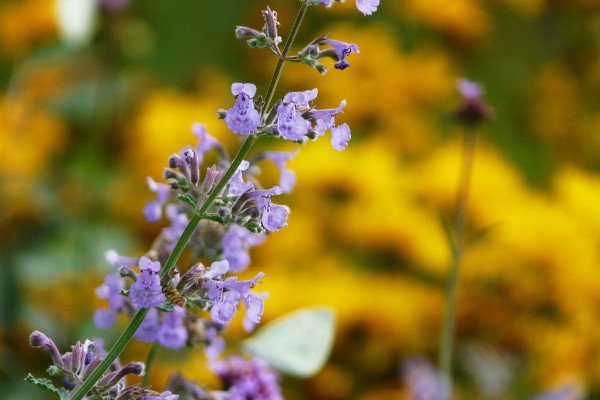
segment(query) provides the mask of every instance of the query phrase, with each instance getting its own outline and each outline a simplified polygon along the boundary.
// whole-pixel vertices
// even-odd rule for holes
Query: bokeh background
[[[457,105],[456,78],[464,76],[482,83],[496,117],[479,131],[468,211],[468,236],[475,238],[466,253],[458,290],[456,374],[458,399],[526,399],[541,391],[567,384],[583,389],[583,399],[600,397],[600,7],[598,0],[383,0],[378,12],[366,19],[349,0],[330,9],[312,8],[296,43],[305,43],[328,31],[333,38],[358,44],[361,54],[349,56],[350,68],[323,76],[303,65],[286,65],[279,92],[319,88],[318,106],[329,109],[347,98],[346,113],[337,119],[351,126],[353,138],[345,152],[335,151],[325,138],[304,147],[290,164],[299,178],[294,192],[282,201],[292,208],[288,226],[254,250],[249,275],[265,271],[262,288],[267,291],[265,322],[302,306],[329,305],[337,312],[338,328],[332,358],[321,373],[307,380],[283,377],[286,399],[409,399],[401,365],[412,357],[436,358],[442,316],[444,280],[451,256],[441,221],[452,215],[460,163],[461,128],[450,112]],[[86,11],[83,1],[63,2],[80,23],[95,12],[95,26],[87,34],[57,17],[55,0],[4,0],[0,4],[0,385],[3,399],[44,399],[44,395],[21,381],[28,371],[41,376],[50,361],[45,353],[28,349],[28,334],[36,328],[53,337],[62,349],[86,337],[104,337],[110,344],[120,331],[100,332],[90,322],[94,309],[103,303],[92,294],[110,268],[103,260],[103,252],[111,247],[131,256],[143,255],[162,225],[148,225],[140,209],[153,196],[145,187],[146,175],[158,180],[169,155],[196,139],[189,133],[192,122],[202,122],[234,152],[240,141],[215,118],[215,110],[232,106],[231,82],[254,82],[263,93],[276,61],[266,50],[250,50],[233,36],[234,25],[261,27],[262,0],[134,0],[120,8],[116,0]],[[171,369],[211,384],[202,351],[161,352],[151,383],[161,389]],[[288,32],[299,4],[295,0],[273,0],[268,4],[279,13],[282,35]],[[144,360],[149,346],[133,343],[123,358]],[[290,143],[264,143],[259,146],[289,150]],[[232,341],[245,335],[236,325],[229,334]],[[264,172],[274,181],[275,171]]]

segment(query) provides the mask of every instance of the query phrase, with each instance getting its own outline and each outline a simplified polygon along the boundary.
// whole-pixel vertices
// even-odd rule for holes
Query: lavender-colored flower
[[[411,359],[404,364],[405,380],[411,395],[411,399],[416,400],[450,400],[448,380],[434,368],[428,361],[421,359]]]
[[[339,61],[333,66],[337,69],[342,70],[346,68],[351,65],[344,59],[352,52],[359,53],[358,48],[356,44],[351,44],[336,40],[326,39],[322,42],[332,46],[336,56],[336,61]]]
[[[272,204],[271,197],[275,195],[281,194],[281,190],[277,185],[271,189],[267,190],[256,190],[249,193],[250,196],[254,198],[258,206],[262,213],[262,223],[264,228],[270,231],[276,231],[286,226],[287,215],[290,213],[289,207]]]
[[[159,313],[157,309],[151,308],[142,322],[140,326],[135,333],[134,336],[139,341],[151,343],[156,341],[158,332],[160,327],[159,318]]]
[[[228,183],[227,194],[235,196],[239,196],[248,191],[254,189],[254,184],[251,182],[245,182],[243,178],[242,172],[247,170],[250,166],[250,162],[243,160],[240,165]]]
[[[379,0],[356,0],[356,5],[359,10],[360,11],[365,15],[370,15],[374,12],[377,11],[377,7],[379,6]]]
[[[227,232],[222,237],[222,255],[223,259],[228,261],[229,267],[229,271],[236,272],[245,269],[250,263],[250,256],[248,249],[263,242],[265,238],[265,234],[255,234],[238,225],[230,225]]]
[[[252,98],[256,92],[256,86],[250,83],[243,84],[241,83],[234,83],[232,86],[232,92],[236,99],[234,106],[227,111],[224,121],[227,123],[227,127],[235,133],[246,135],[248,135],[256,130],[260,124],[260,116],[254,105]]]
[[[170,193],[170,189],[168,185],[155,182],[151,177],[147,177],[147,184],[149,188],[152,192],[156,193],[157,199],[149,202],[145,205],[143,209],[143,213],[147,220],[152,223],[159,221],[162,215],[162,208],[166,202],[169,198]]]
[[[222,297],[216,300],[211,309],[211,316],[214,321],[219,324],[223,325],[229,323],[234,316],[237,310],[238,302],[241,296],[237,291],[228,291],[223,293]]]
[[[559,387],[555,389],[543,392],[544,393],[539,394],[530,400],[580,400],[584,398],[584,391],[580,385],[576,383],[571,383]]]
[[[278,117],[277,122],[277,128],[282,137],[289,140],[296,141],[302,140],[307,133],[310,126],[309,122],[303,118],[301,113],[297,109],[295,103],[291,102],[287,103],[282,103],[278,106],[277,113]]]
[[[282,193],[290,193],[292,190],[296,182],[296,178],[294,172],[290,169],[285,166],[286,162],[297,154],[297,150],[289,152],[263,152],[264,159],[265,158],[272,160],[277,166],[280,172],[280,177],[278,185],[281,189]]]
[[[459,79],[457,83],[458,90],[464,100],[454,112],[457,117],[467,124],[471,125],[476,124],[492,117],[494,113],[482,98],[483,94],[483,89],[480,84],[464,79]]]
[[[162,233],[163,233],[165,240],[170,244],[166,246],[166,251],[171,251],[175,244],[182,234],[188,224],[189,220],[188,215],[180,211],[176,204],[169,204],[165,209],[166,214],[171,223],[171,225],[163,229]]]
[[[158,396],[147,396],[142,399],[144,400],[177,400],[179,397],[179,395],[171,393],[170,391],[167,391],[162,393]]]
[[[185,309],[179,306],[175,306],[173,311],[166,314],[163,319],[163,322],[158,332],[158,342],[163,346],[168,348],[177,349],[184,347],[188,338],[188,334],[186,329],[183,325],[182,320],[185,314]]]
[[[223,381],[223,385],[227,388],[227,399],[238,400],[283,400],[278,382],[279,378],[278,374],[270,369],[265,361],[257,358],[246,360],[237,356],[231,356],[222,361],[215,361],[211,363],[211,368],[219,377]]]
[[[332,132],[331,143],[334,148],[340,151],[344,150],[348,144],[348,142],[351,138],[350,127],[345,123],[335,128],[334,128]]]
[[[318,88],[313,88],[315,89],[299,92],[289,92],[284,96],[283,103],[288,103],[293,102],[299,107],[303,107],[307,108],[310,107],[310,103],[315,100],[318,94]]]
[[[313,110],[309,111],[309,116],[316,119],[317,123],[316,130],[319,136],[322,136],[326,130],[333,130],[335,126],[335,116],[343,112],[343,109],[346,105],[346,100],[342,100],[340,104],[337,108],[331,109]]]
[[[129,292],[129,296],[137,307],[142,308],[156,307],[167,300],[161,290],[160,279],[158,273],[161,267],[158,261],[153,261],[146,257],[141,257],[139,263],[141,271],[137,281],[131,285]]]
[[[137,265],[139,259],[132,257],[120,256],[115,250],[111,249],[104,252],[105,261],[109,264],[113,266],[119,267],[124,266],[129,267]]]
[[[127,298],[119,293],[125,286],[123,279],[118,274],[110,274],[105,277],[105,282],[94,291],[99,298],[104,298],[108,300],[109,306],[108,308],[101,308],[96,310],[93,317],[94,322],[100,329],[109,329],[116,321],[117,313],[123,310],[126,304]]]
[[[209,360],[216,360],[225,349],[225,341],[222,337],[218,335],[218,330],[214,327],[208,327],[205,331],[205,340],[207,343],[205,346],[205,354]]]

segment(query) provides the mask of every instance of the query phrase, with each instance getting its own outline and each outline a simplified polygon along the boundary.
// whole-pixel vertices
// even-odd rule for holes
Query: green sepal
[[[197,207],[197,200],[191,196],[190,196],[186,194],[178,194],[177,197],[179,200],[183,201],[188,204],[195,210]]]
[[[222,225],[227,226],[227,224],[225,220],[218,215],[216,214],[204,214],[203,218],[209,220],[216,222]]]
[[[59,368],[56,366],[52,365],[45,371],[51,376],[58,376],[63,374],[63,371]]]
[[[69,396],[69,392],[64,388],[59,389],[55,388],[50,380],[46,379],[40,379],[36,378],[29,373],[25,379],[26,381],[49,393],[59,400],[67,400]]]
[[[172,302],[168,300],[156,307],[156,308],[161,311],[166,312],[170,312],[174,311],[174,306]]]
[[[129,297],[129,290],[127,289],[120,289],[119,294],[123,295],[124,296]]]
[[[213,303],[210,301],[202,299],[189,299],[187,304],[190,305],[188,306],[193,305],[198,307],[204,311],[209,311],[211,308]]]

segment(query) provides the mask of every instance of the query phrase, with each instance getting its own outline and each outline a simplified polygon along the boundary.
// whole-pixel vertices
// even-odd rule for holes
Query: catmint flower
[[[265,238],[265,234],[255,234],[238,225],[230,225],[227,232],[222,237],[222,255],[223,259],[228,261],[229,271],[236,272],[245,269],[250,263],[250,255],[248,249],[263,242]]]
[[[179,397],[179,395],[171,393],[170,391],[167,391],[162,393],[158,396],[147,396],[142,399],[144,400],[177,400]]]
[[[345,123],[338,127],[334,128],[332,132],[331,143],[334,148],[340,151],[344,150],[348,144],[348,142],[351,138],[350,127]]]
[[[173,311],[164,315],[163,322],[158,332],[157,341],[163,346],[168,348],[177,349],[184,347],[188,338],[188,334],[186,329],[183,324],[182,320],[185,314],[185,309],[179,306],[175,306]]]
[[[204,154],[209,152],[210,150],[214,148],[218,149],[221,154],[225,154],[225,150],[219,141],[209,134],[205,125],[198,123],[194,123],[192,126],[192,132],[198,139],[198,144],[196,148],[197,152],[198,159],[199,164],[202,164]]]
[[[110,265],[118,267],[124,266],[129,267],[137,265],[139,259],[132,257],[120,256],[115,250],[111,249],[105,252],[104,255],[105,261]]]
[[[333,47],[333,53],[329,53],[323,52],[322,55],[330,55],[338,62],[333,66],[337,69],[342,70],[346,68],[351,65],[344,59],[352,52],[359,53],[358,48],[356,44],[349,44],[341,41],[329,39],[324,39],[322,42]]]
[[[403,368],[406,383],[411,394],[411,399],[418,400],[450,400],[449,385],[448,380],[428,362],[422,359],[411,359],[404,364]]]
[[[232,94],[237,97],[234,106],[227,111],[224,121],[227,123],[227,128],[236,133],[244,135],[248,135],[256,130],[260,124],[260,116],[254,105],[252,98],[256,92],[256,85],[249,83],[234,83],[231,88]]]
[[[100,329],[109,329],[116,321],[117,313],[123,310],[126,306],[127,298],[119,293],[124,288],[125,284],[123,280],[119,274],[110,274],[106,276],[104,283],[95,290],[97,297],[107,299],[109,304],[109,308],[101,308],[96,310],[93,317],[94,322]]]
[[[143,213],[146,218],[148,222],[153,223],[159,221],[162,215],[162,208],[168,199],[169,199],[170,189],[168,185],[155,182],[151,177],[147,177],[147,184],[149,188],[152,192],[156,193],[158,199],[148,202],[143,209]]]
[[[34,331],[30,336],[30,346],[33,347],[44,348],[50,355],[52,359],[55,366],[59,368],[63,368],[64,364],[62,358],[58,349],[55,344],[52,340],[42,333],[38,331]]]
[[[250,162],[243,160],[240,165],[236,171],[233,175],[228,184],[228,188],[227,193],[234,196],[239,196],[248,191],[254,189],[254,184],[251,182],[244,182],[242,172],[247,170],[250,166]]]
[[[156,341],[158,332],[160,328],[159,317],[159,313],[157,309],[151,308],[142,322],[140,326],[135,333],[134,336],[139,341],[151,343]]]
[[[293,102],[299,107],[303,107],[307,108],[310,107],[310,103],[315,100],[318,94],[318,88],[313,88],[315,89],[299,92],[289,92],[284,96],[283,103],[288,103]]]
[[[161,290],[160,279],[158,273],[161,267],[160,263],[157,261],[153,261],[146,257],[140,257],[139,265],[141,272],[136,282],[132,284],[129,290],[129,296],[137,307],[142,308],[156,307],[167,300]]]
[[[338,114],[343,113],[343,109],[346,105],[346,100],[342,100],[340,104],[337,108],[333,109],[311,110],[307,113],[310,117],[316,119],[316,130],[318,135],[323,136],[326,130],[332,130],[335,126],[335,118]]]
[[[182,234],[186,227],[189,221],[188,215],[180,211],[176,204],[170,204],[165,208],[165,212],[171,224],[167,227],[162,230],[165,240],[170,244],[166,246],[166,250],[171,251],[175,244]]]
[[[278,28],[280,25],[277,19],[277,12],[273,11],[267,6],[266,10],[262,11],[263,18],[265,19],[265,25],[263,31],[268,38],[276,44],[282,41],[278,34]]]
[[[464,79],[459,79],[457,85],[459,93],[463,96],[463,101],[454,112],[457,117],[458,118],[468,125],[475,125],[493,116],[493,112],[486,103],[482,100],[483,93],[483,89],[480,84]]]
[[[276,186],[268,190],[254,190],[248,194],[256,200],[257,205],[262,212],[262,224],[264,228],[270,231],[277,231],[286,226],[287,217],[290,211],[288,207],[274,204],[271,202],[271,197],[282,193],[280,187]]]
[[[359,10],[360,11],[365,15],[370,15],[374,12],[377,11],[377,7],[379,6],[379,0],[356,0],[356,5]]]
[[[215,361],[211,363],[211,368],[216,375],[222,380],[223,384],[227,388],[227,398],[239,400],[283,400],[278,382],[279,378],[278,374],[270,369],[265,361],[257,358],[246,360],[238,356],[231,356],[222,361]]]
[[[296,141],[302,140],[307,133],[310,126],[308,121],[303,118],[301,113],[297,109],[295,103],[291,102],[287,103],[282,103],[278,106],[277,113],[278,118],[277,121],[277,128],[282,137],[289,140]]]
[[[277,166],[280,172],[280,177],[278,185],[281,189],[282,193],[290,193],[292,190],[296,182],[295,174],[292,170],[285,167],[285,163],[292,158],[297,154],[297,150],[289,152],[280,152],[270,151],[264,152],[262,156],[267,159],[272,160]]]
[[[211,309],[211,316],[214,321],[219,324],[223,325],[229,323],[234,316],[237,310],[238,301],[241,296],[237,291],[228,291],[223,293],[220,299],[214,299],[216,300]]]

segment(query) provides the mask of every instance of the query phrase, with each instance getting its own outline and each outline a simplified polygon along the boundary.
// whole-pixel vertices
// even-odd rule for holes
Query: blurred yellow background
[[[461,129],[450,113],[459,101],[455,81],[463,76],[481,82],[496,116],[479,131],[468,206],[468,236],[474,239],[466,251],[458,289],[456,399],[521,399],[569,382],[583,386],[590,400],[600,394],[600,4],[595,0],[419,0],[381,1],[379,12],[365,19],[350,0],[331,9],[311,8],[297,46],[329,31],[329,37],[359,45],[360,53],[349,56],[350,68],[321,75],[304,65],[286,65],[279,92],[319,88],[318,107],[333,108],[344,98],[349,103],[337,122],[350,124],[353,138],[344,153],[332,149],[326,138],[307,144],[290,163],[299,180],[292,194],[279,201],[292,209],[287,226],[254,250],[248,276],[265,271],[261,290],[269,291],[263,321],[307,305],[329,305],[337,312],[338,329],[332,358],[320,375],[305,381],[284,377],[284,396],[289,399],[409,399],[401,374],[402,361],[415,356],[436,360],[443,308],[444,281],[451,258],[441,221],[452,217],[461,159]],[[21,381],[28,371],[40,374],[50,362],[42,352],[28,350],[27,337],[34,328],[48,333],[64,350],[79,339],[102,336],[110,343],[119,332],[98,332],[90,320],[94,309],[104,303],[92,294],[110,269],[101,256],[108,247],[131,256],[143,255],[161,227],[145,223],[140,209],[153,195],[145,186],[145,176],[160,179],[169,155],[196,140],[189,132],[192,122],[201,122],[234,153],[241,139],[227,130],[214,111],[231,106],[230,83],[253,82],[264,92],[276,61],[265,49],[251,49],[233,37],[234,25],[261,26],[262,1],[183,1],[133,0],[122,10],[97,9],[93,26],[75,42],[68,40],[52,0],[7,0],[0,2],[0,226],[1,385],[4,399],[45,398]],[[201,351],[162,352],[151,382],[160,389],[173,369],[210,383]],[[497,393],[487,395],[477,371],[501,368],[510,370],[510,382]],[[288,32],[299,2],[278,0],[268,4],[279,13],[282,34]],[[134,343],[124,357],[145,360],[148,346]],[[291,144],[262,140],[258,148],[291,149]],[[276,181],[275,171],[266,170],[267,180]],[[244,334],[234,325],[231,340]]]

